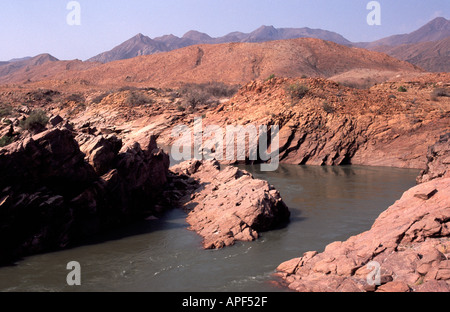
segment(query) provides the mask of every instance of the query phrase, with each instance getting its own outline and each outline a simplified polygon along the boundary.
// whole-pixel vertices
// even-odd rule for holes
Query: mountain
[[[315,38],[329,41],[344,45],[376,50],[379,51],[381,46],[392,47],[407,44],[413,44],[425,42],[442,40],[450,36],[450,22],[442,16],[431,21],[419,29],[409,34],[395,35],[372,42],[353,43],[337,33],[320,29],[312,29],[307,27],[301,28],[276,28],[273,26],[262,26],[250,33],[234,32],[228,34],[222,37],[214,38],[205,33],[192,30],[183,35],[181,38],[173,35],[166,35],[152,39],[146,36],[139,34],[109,51],[100,54],[88,60],[102,63],[131,58],[142,55],[149,55],[162,52],[166,52],[198,44],[215,44],[237,42],[249,42],[251,43],[300,38]],[[415,59],[415,65],[422,64],[426,62],[419,59]],[[426,68],[441,68],[442,67],[432,65]],[[384,47],[383,51],[389,51],[390,49]]]
[[[198,44],[215,43],[213,38],[208,35],[207,34],[192,30],[183,35],[184,40],[185,39],[188,39]]]
[[[450,72],[450,63],[449,59],[450,53],[450,21],[442,17],[437,17],[422,27],[415,31],[408,34],[396,35],[388,37],[369,43],[357,43],[353,45],[359,47],[385,53],[391,56],[411,63],[424,69],[431,72]]]
[[[408,44],[392,47],[386,46],[376,47],[371,50],[387,53],[389,55],[416,65],[428,71],[435,72],[450,72],[450,36],[446,38],[438,41],[423,42],[414,44]]]
[[[105,63],[113,61],[131,58],[142,55],[149,55],[162,52],[166,52],[193,45],[202,44],[215,44],[237,42],[262,42],[278,40],[301,38],[314,38],[328,40],[339,44],[350,45],[352,43],[340,35],[336,33],[319,29],[301,28],[276,28],[272,26],[263,26],[250,33],[233,32],[222,37],[212,38],[207,34],[192,30],[184,34],[182,38],[172,35],[166,35],[152,39],[141,34],[135,36],[109,51],[100,54],[89,59],[89,61]]]
[[[7,62],[0,63],[0,77],[6,76],[10,74],[14,73],[22,69],[40,65],[44,64],[48,62],[54,62],[58,61],[58,59],[49,54],[41,54],[34,57],[27,57],[19,59],[13,59]]]
[[[45,80],[58,81],[80,81],[87,85],[101,85],[110,88],[127,84],[161,87],[167,86],[172,87],[186,82],[201,83],[215,81],[230,84],[244,84],[255,79],[265,79],[273,74],[279,77],[299,77],[305,75],[309,77],[330,77],[359,69],[365,69],[366,73],[363,78],[387,76],[392,77],[406,73],[418,74],[423,71],[408,63],[398,60],[382,53],[344,46],[328,41],[310,38],[301,38],[257,43],[241,43],[207,44],[191,46],[164,53],[160,53],[111,62],[105,64],[86,62],[77,65],[79,69],[67,70],[67,63],[46,64],[32,68],[28,71],[0,79],[0,83]],[[89,68],[82,68],[89,65]]]
[[[292,39],[299,38],[314,38],[331,41],[339,44],[348,45],[352,43],[340,35],[336,33],[324,30],[319,29],[301,28],[282,28],[278,29],[271,26],[262,26],[242,39],[241,42],[262,42],[274,40]]]
[[[362,43],[358,44],[359,47],[372,48],[382,46],[397,46],[405,44],[412,44],[424,42],[437,41],[444,39],[450,36],[450,21],[442,17],[439,17],[434,19],[422,27],[415,31],[408,34],[395,35],[388,37],[369,43]]]
[[[168,51],[167,46],[162,42],[154,40],[140,33],[109,51],[100,54],[88,60],[88,61],[93,62],[98,62],[105,63],[117,60],[127,59],[142,55],[147,55],[162,52]]]

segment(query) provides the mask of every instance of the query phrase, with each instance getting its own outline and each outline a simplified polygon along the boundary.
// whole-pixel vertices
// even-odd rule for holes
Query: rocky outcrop
[[[346,241],[329,244],[322,253],[307,252],[302,257],[285,262],[278,267],[277,271],[289,288],[296,291],[341,291],[345,292],[366,291],[394,292],[413,291],[450,291],[450,179],[440,178],[417,186],[405,192],[401,199],[380,215],[369,231],[352,237]]]
[[[417,182],[420,183],[426,182],[436,178],[446,177],[450,177],[450,169],[449,171],[450,163],[450,133],[441,136],[438,142],[428,148],[426,169],[422,171],[420,175],[417,179]]]
[[[219,163],[215,161],[199,161],[195,160],[182,163],[171,168],[173,172],[184,178],[185,182],[179,181],[178,183],[184,184],[189,191],[187,195],[180,199],[180,206],[188,212],[187,221],[190,225],[190,229],[196,232],[203,237],[203,246],[207,249],[221,248],[232,245],[237,241],[252,241],[258,238],[260,232],[270,230],[288,221],[290,214],[278,191],[266,181],[256,179],[249,173],[234,167],[226,167],[221,169]]]
[[[157,148],[155,138],[151,136],[144,150],[137,144],[120,153],[121,141],[113,136],[105,137],[85,136],[79,137],[84,155],[70,130],[54,128],[32,137],[12,144],[0,150],[0,249],[0,262],[9,261],[24,255],[56,249],[75,244],[92,235],[121,224],[158,212],[161,194],[166,182],[169,164],[169,156]]]

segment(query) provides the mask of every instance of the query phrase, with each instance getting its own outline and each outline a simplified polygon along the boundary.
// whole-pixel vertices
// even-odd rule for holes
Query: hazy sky
[[[207,33],[213,37],[222,36],[233,31],[251,32],[262,25],[272,25],[276,27],[302,27],[319,28],[339,33],[351,41],[371,41],[395,34],[412,32],[437,16],[443,16],[450,20],[450,0],[377,0],[381,5],[381,26],[369,26],[366,21],[369,12],[366,7],[370,0],[188,0],[129,0],[125,1],[113,0],[77,0],[81,7],[81,26],[69,26],[66,19],[70,11],[66,7],[70,0],[2,0],[0,6],[0,35],[1,39],[0,60],[7,60],[18,57],[33,56],[42,53],[49,53],[60,59],[85,59],[110,49],[137,34],[142,33],[152,38],[166,34],[182,35],[192,29]]]

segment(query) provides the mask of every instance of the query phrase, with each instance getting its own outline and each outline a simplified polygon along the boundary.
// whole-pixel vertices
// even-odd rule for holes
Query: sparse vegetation
[[[407,92],[407,91],[406,87],[402,86],[401,85],[398,89],[398,92]]]
[[[434,101],[438,101],[438,98],[441,97],[450,97],[450,90],[443,88],[435,88],[432,92],[430,96],[431,100]]]
[[[224,98],[228,98],[234,96],[237,92],[240,86],[234,85],[228,85],[224,83],[220,82],[208,82],[210,83],[194,84],[185,84],[177,91],[184,100],[185,104],[193,108],[200,104],[205,104],[218,103],[217,99]]]
[[[12,107],[8,105],[1,105],[0,108],[0,118],[6,117],[11,115],[12,113]]]
[[[49,118],[44,111],[40,110],[36,110],[32,112],[31,113],[28,118],[27,118],[19,123],[20,127],[25,130],[28,130],[34,133],[38,133],[44,130],[46,125],[48,122]]]
[[[84,96],[80,94],[75,93],[68,96],[66,99],[67,102],[84,103],[85,102],[85,98]]]
[[[152,104],[154,103],[154,99],[150,98],[147,94],[142,93],[138,91],[130,91],[128,95],[126,100],[126,104],[133,107],[134,106],[139,106],[147,104]]]
[[[335,112],[336,111],[333,106],[331,106],[328,102],[324,101],[322,104],[322,108],[326,113],[331,114]]]
[[[287,86],[285,90],[287,94],[290,98],[293,101],[302,99],[309,91],[309,88],[305,85],[299,83],[295,83]]]
[[[14,136],[11,136],[7,134],[8,135],[6,135],[1,138],[0,139],[0,148],[3,147],[4,147],[14,142]]]
[[[206,104],[210,99],[210,95],[205,92],[200,91],[202,90],[197,90],[193,89],[195,90],[190,90],[185,96],[185,100],[187,105],[193,108],[200,104]]]
[[[271,74],[268,78],[267,77],[265,81],[269,81],[275,78],[275,74]]]
[[[60,92],[52,90],[44,89],[39,89],[32,91],[28,92],[25,96],[26,97],[25,101],[28,103],[41,102],[48,102],[46,103],[52,102],[54,97],[60,95]]]
[[[92,99],[92,103],[94,104],[98,104],[101,103],[102,100],[106,97],[112,93],[110,92],[107,92],[103,93],[99,95]]]

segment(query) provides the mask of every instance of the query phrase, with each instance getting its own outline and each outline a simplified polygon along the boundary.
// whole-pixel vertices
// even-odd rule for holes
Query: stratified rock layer
[[[422,171],[420,175],[417,179],[417,182],[420,183],[426,182],[436,178],[445,177],[450,177],[450,172],[449,168],[450,164],[450,133],[441,136],[438,142],[428,148],[426,169]]]
[[[329,291],[342,291],[346,292],[363,291],[384,291],[391,292],[414,291],[450,291],[450,179],[436,179],[417,186],[405,192],[401,199],[380,215],[369,231],[352,237],[346,241],[329,244],[322,253],[308,252],[301,257],[281,264],[277,269],[290,289],[298,291],[312,291],[316,292]],[[370,279],[378,265],[380,269],[379,281]]]

